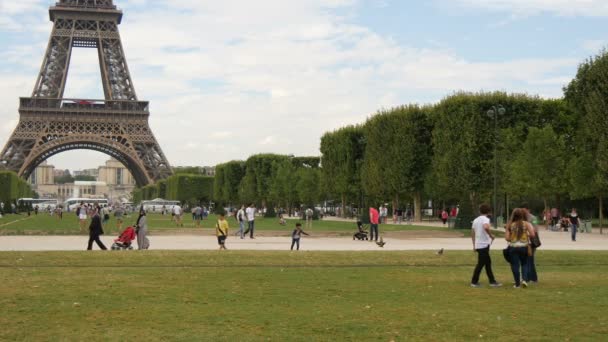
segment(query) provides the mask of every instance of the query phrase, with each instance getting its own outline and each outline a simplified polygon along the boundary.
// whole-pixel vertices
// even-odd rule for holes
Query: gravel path
[[[304,236],[301,241],[301,250],[330,251],[406,250],[438,250],[442,247],[446,250],[468,250],[472,248],[471,238],[423,238],[401,239],[387,238],[385,248],[380,248],[374,243],[366,241],[354,241],[350,238],[316,237],[308,237]],[[0,236],[0,251],[59,251],[82,250],[86,249],[88,237],[84,236]],[[571,242],[569,233],[541,231],[542,250],[608,250],[608,234],[601,235],[597,233],[589,234],[577,234],[578,241]],[[149,236],[151,243],[151,249],[162,250],[210,250],[218,248],[215,236],[187,235],[155,235]],[[248,238],[242,240],[231,236],[227,241],[226,245],[228,249],[241,250],[288,250],[292,240],[287,237],[259,237],[253,240]],[[503,239],[497,239],[494,244],[493,249],[502,249],[507,245]],[[114,236],[106,236],[101,239],[107,247],[111,246]]]

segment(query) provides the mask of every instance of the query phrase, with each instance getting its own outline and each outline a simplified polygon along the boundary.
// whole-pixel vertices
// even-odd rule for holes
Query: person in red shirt
[[[457,215],[457,209],[456,207],[452,207],[450,215],[452,217],[456,217]]]
[[[370,224],[370,241],[373,241],[375,235],[375,241],[379,240],[378,239],[378,235],[379,213],[377,209],[372,207],[369,208]]]

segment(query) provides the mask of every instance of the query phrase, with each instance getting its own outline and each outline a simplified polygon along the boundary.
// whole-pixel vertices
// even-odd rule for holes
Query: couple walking
[[[255,215],[256,209],[253,203],[251,203],[250,206],[245,209],[245,205],[242,205],[236,216],[237,220],[239,223],[239,230],[238,234],[242,240],[249,232],[251,239],[254,239],[255,221]],[[247,228],[245,231],[245,223],[247,223]]]
[[[505,238],[509,246],[507,250],[513,276],[515,288],[523,287],[527,287],[529,281],[537,282],[537,277],[534,262],[534,257],[535,249],[530,245],[530,241],[536,237],[536,232],[532,225],[533,217],[529,212],[526,206],[521,206],[525,208],[516,208],[513,212],[510,220],[506,227]],[[492,212],[490,206],[486,204],[482,204],[479,208],[480,216],[475,219],[472,226],[472,235],[473,249],[478,255],[478,261],[474,271],[471,283],[471,287],[482,287],[479,283],[480,272],[485,268],[491,287],[499,287],[503,285],[495,280],[491,265],[490,247],[495,238],[491,231],[490,219],[487,216]]]

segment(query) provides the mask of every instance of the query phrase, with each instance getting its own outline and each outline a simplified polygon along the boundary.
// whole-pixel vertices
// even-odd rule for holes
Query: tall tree
[[[357,200],[358,203],[361,198],[361,184],[360,171],[363,160],[365,148],[365,139],[363,130],[361,126],[348,126],[332,132],[328,132],[322,136],[320,145],[322,172],[321,182],[327,193],[337,197],[333,199],[339,199],[341,203],[341,215],[346,216],[346,204],[349,199]]]
[[[558,135],[550,124],[542,128],[529,127],[528,135],[522,147],[514,151],[515,158],[509,163],[504,164],[505,175],[507,180],[504,185],[507,192],[532,197],[539,196],[543,198],[545,209],[547,209],[547,199],[551,196],[566,192],[568,188],[567,165],[567,151],[564,137]]]
[[[578,197],[592,195],[598,199],[599,206],[600,229],[603,234],[603,199],[608,191],[608,52],[604,49],[597,56],[590,58],[580,65],[576,76],[564,90],[566,99],[572,110],[580,114],[579,128],[576,133],[576,154],[571,165],[570,173],[573,184],[573,195]]]
[[[412,197],[414,201],[415,218],[418,222],[422,219],[421,202],[421,194],[424,188],[424,181],[430,165],[432,153],[431,140],[432,124],[429,116],[430,108],[413,105],[408,105],[381,112],[368,120],[364,127],[366,141],[365,154],[362,170],[362,184],[366,194],[370,195],[374,198],[390,198],[393,203],[393,209],[399,207],[399,198]]]

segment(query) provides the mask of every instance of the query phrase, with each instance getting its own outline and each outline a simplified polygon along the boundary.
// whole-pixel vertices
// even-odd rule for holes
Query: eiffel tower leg
[[[56,30],[55,28],[50,39],[40,72],[33,92],[32,97],[61,98],[64,92],[72,50],[72,40],[71,36],[55,36]]]

